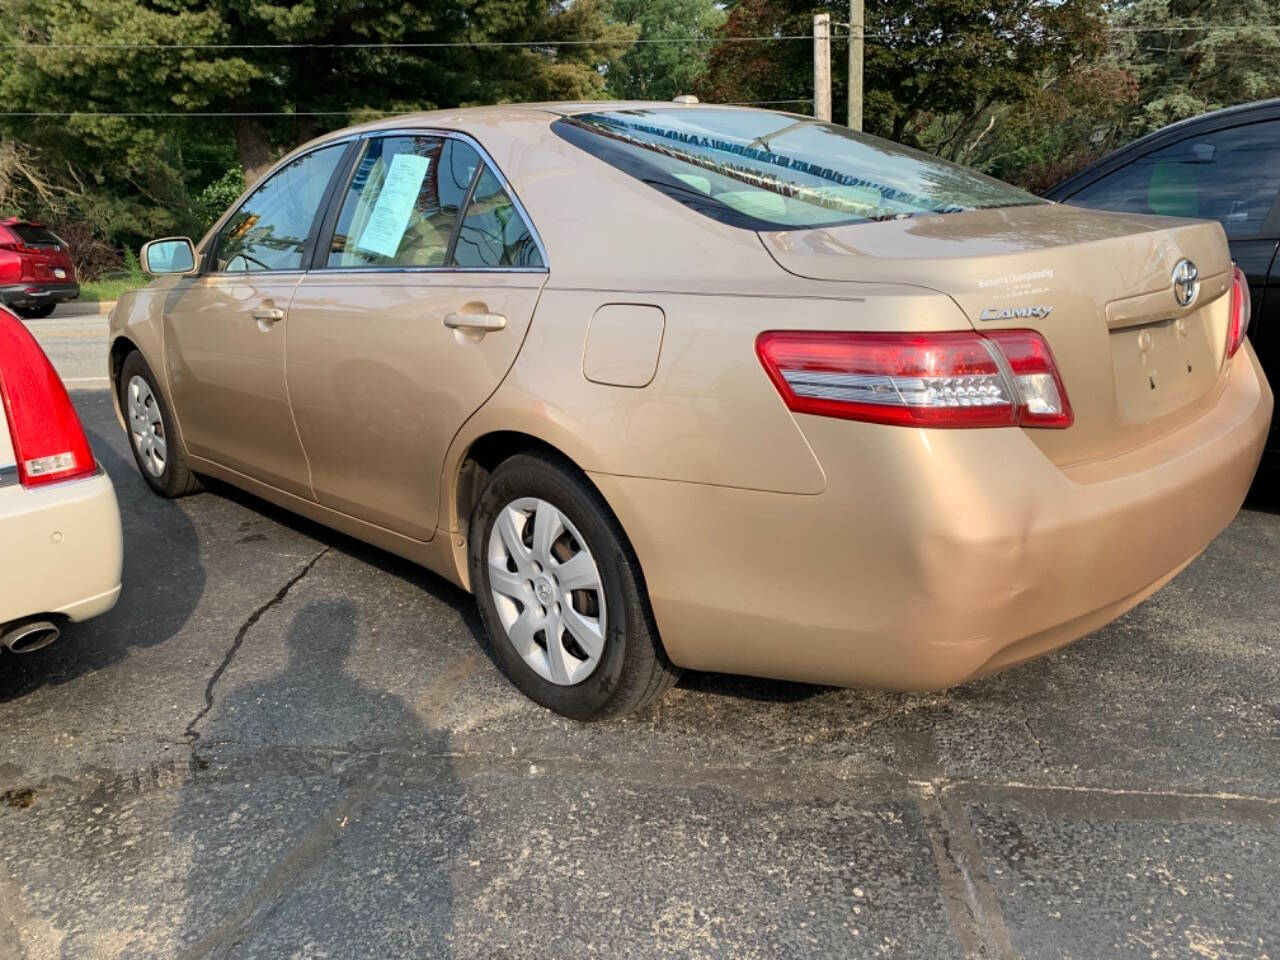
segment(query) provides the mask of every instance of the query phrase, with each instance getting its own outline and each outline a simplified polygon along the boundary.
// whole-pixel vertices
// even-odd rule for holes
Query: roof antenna
[[[683,94],[673,98],[673,102],[679,104],[697,104],[701,101],[695,96],[687,94]]]

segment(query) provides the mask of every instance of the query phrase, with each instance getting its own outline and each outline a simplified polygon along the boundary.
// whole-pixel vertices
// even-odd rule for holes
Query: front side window
[[[551,125],[560,136],[693,209],[731,225],[760,230],[799,229],[1044,202],[1024,191],[929,155],[830,123],[766,111],[716,108],[660,108],[600,112],[564,117]]]
[[[307,239],[331,178],[346,148],[346,143],[323,147],[297,158],[262,183],[227,221],[217,239],[214,253],[217,270],[228,272],[250,272],[270,270],[301,270]]]
[[[482,163],[477,151],[464,141],[439,136],[402,136],[371,139],[346,191],[327,261],[329,267],[445,266],[448,256],[460,209]]]
[[[1280,121],[1266,121],[1188,137],[1181,141],[1138,158],[1089,185],[1067,199],[1071,204],[1092,208],[1181,217],[1215,219],[1222,223],[1230,238],[1256,237],[1262,230],[1280,190]]]

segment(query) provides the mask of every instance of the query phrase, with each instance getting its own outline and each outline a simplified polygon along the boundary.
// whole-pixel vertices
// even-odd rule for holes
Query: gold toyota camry
[[[497,659],[517,686],[536,701],[575,719],[618,716],[662,695],[683,668],[895,689],[940,688],[1058,648],[1119,616],[1178,574],[1237,513],[1261,455],[1273,398],[1245,336],[1249,294],[1218,224],[1065,208],[927,155],[806,117],[744,108],[645,103],[584,103],[477,108],[398,117],[334,133],[294,151],[248,191],[198,244],[178,237],[148,243],[142,259],[157,281],[121,299],[111,317],[110,375],[142,476],[162,496],[189,494],[209,475],[419,563],[474,593]]]

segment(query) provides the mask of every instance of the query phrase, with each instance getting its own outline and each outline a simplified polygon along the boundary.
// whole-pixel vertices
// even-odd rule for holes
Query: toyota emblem
[[[1193,262],[1187,259],[1181,259],[1173,269],[1172,278],[1175,297],[1180,305],[1184,307],[1190,306],[1195,300],[1198,294],[1200,286],[1197,267]]]

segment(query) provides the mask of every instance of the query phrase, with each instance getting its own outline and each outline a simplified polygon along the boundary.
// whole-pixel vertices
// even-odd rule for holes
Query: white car
[[[56,640],[64,621],[80,621],[105,612],[114,606],[120,594],[123,551],[121,520],[112,482],[95,460],[83,428],[60,378],[32,335],[14,314],[0,309],[0,519],[0,645],[13,652],[31,652]]]

